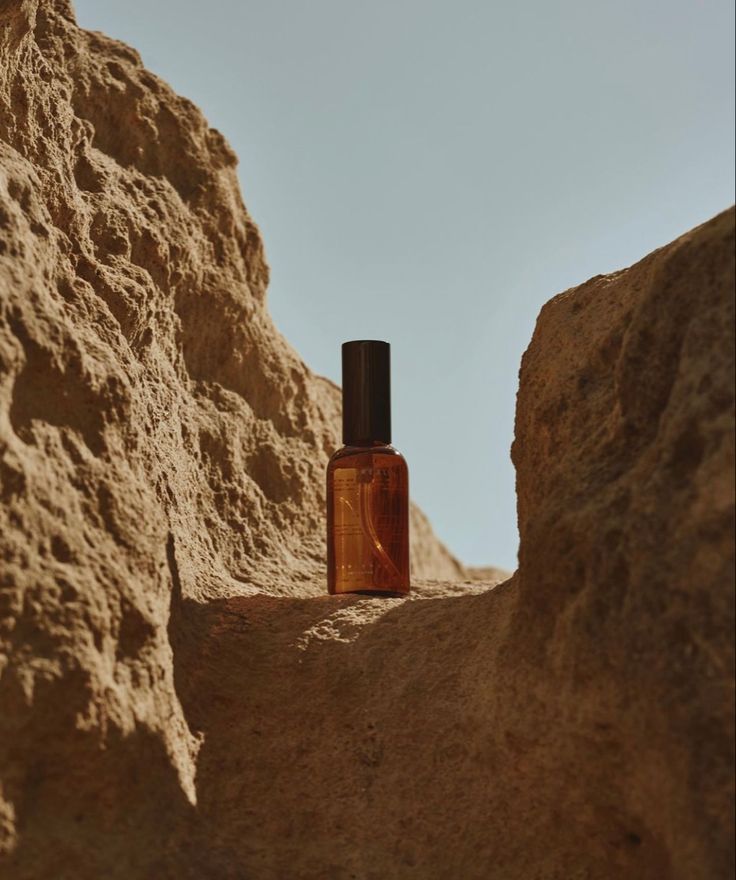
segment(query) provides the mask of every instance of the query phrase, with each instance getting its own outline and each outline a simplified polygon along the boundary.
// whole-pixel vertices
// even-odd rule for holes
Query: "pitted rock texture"
[[[274,329],[264,304],[268,273],[258,232],[241,203],[231,150],[192,105],[146,71],[134,51],[101,35],[80,32],[63,0],[0,0],[0,872],[10,878],[356,878],[581,878],[726,878],[732,861],[733,397],[733,212],[720,216],[624,272],[594,279],[545,305],[522,366],[513,457],[518,471],[520,572],[494,589],[494,570],[464,572],[414,511],[415,590],[410,599],[331,598],[323,594],[323,467],[338,438],[338,390],[310,372]]]
[[[194,761],[200,742],[190,730],[176,694],[168,633],[174,544],[190,600],[249,594],[318,595],[324,593],[324,489],[326,460],[339,441],[339,389],[311,372],[273,326],[265,306],[268,269],[259,232],[243,206],[236,178],[234,153],[194,106],[144,69],[135,51],[106,37],[79,29],[65,0],[0,2],[0,492],[1,735],[0,849],[18,848],[19,827],[61,828],[69,789],[77,788],[102,822],[132,796],[130,819],[155,815],[149,798],[134,798],[132,785],[166,787],[170,768],[175,768],[175,788],[195,800]],[[413,509],[413,576],[462,580],[464,568],[435,537],[423,513]]]
[[[655,840],[667,857],[666,872],[628,876],[728,877],[733,857],[734,410],[734,210],[729,210],[623,272],[596,278],[551,300],[541,311],[533,339],[523,358],[512,455],[517,471],[518,518],[521,535],[517,634],[524,632],[526,657],[543,665],[548,682],[559,682],[560,722],[567,720],[567,736],[609,773],[604,785],[589,788],[587,810],[616,803],[621,814],[635,817],[642,848]]]

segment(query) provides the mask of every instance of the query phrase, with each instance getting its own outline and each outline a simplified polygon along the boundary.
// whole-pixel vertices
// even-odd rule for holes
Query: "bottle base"
[[[339,590],[330,591],[330,595],[358,595],[374,597],[395,598],[400,598],[407,597],[410,593],[410,588],[403,590],[390,590],[378,588],[372,589],[365,589]]]

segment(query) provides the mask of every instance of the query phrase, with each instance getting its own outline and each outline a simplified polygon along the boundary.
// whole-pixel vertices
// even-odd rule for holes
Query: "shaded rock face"
[[[407,600],[323,595],[323,481],[326,458],[338,442],[338,390],[309,371],[274,328],[263,305],[268,273],[258,232],[241,203],[230,149],[193,106],[143,69],[135,52],[105,37],[79,31],[65,2],[0,2],[0,874],[20,878],[254,877],[259,878],[715,878],[729,876],[732,844],[733,411],[733,212],[722,215],[623,272],[594,279],[545,305],[522,366],[513,457],[517,468],[521,543],[519,573],[494,589],[495,571],[464,572],[414,510],[415,593]]]
[[[626,271],[596,278],[551,300],[541,311],[533,339],[523,358],[512,455],[516,468],[521,550],[514,629],[523,644],[524,661],[544,667],[543,680],[558,687],[556,722],[566,734],[567,746],[559,746],[563,767],[589,760],[591,776],[584,775],[586,820],[592,815],[626,816],[640,852],[657,845],[664,859],[660,872],[634,876],[726,877],[733,857],[733,779],[734,379],[734,213],[732,209],[656,252]]]

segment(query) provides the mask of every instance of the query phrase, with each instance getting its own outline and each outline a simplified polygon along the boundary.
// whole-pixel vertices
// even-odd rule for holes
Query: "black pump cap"
[[[387,342],[375,340],[353,340],[342,344],[343,424],[343,444],[348,445],[363,445],[376,440],[388,444],[391,440],[390,371],[390,346]]]

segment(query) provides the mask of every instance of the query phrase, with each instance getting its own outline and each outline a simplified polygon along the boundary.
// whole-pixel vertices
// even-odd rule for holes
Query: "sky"
[[[263,233],[272,276],[267,302],[277,325],[313,370],[340,382],[340,343],[351,338],[379,338],[392,344],[393,443],[408,459],[412,494],[450,549],[467,564],[515,568],[518,541],[511,445],[520,359],[532,336],[538,311],[550,297],[595,275],[625,267],[734,203],[734,5],[732,0],[533,0],[501,3],[490,0],[260,0],[76,0],[79,25],[114,36],[137,48],[147,66],[196,103],[236,150],[245,203]]]

